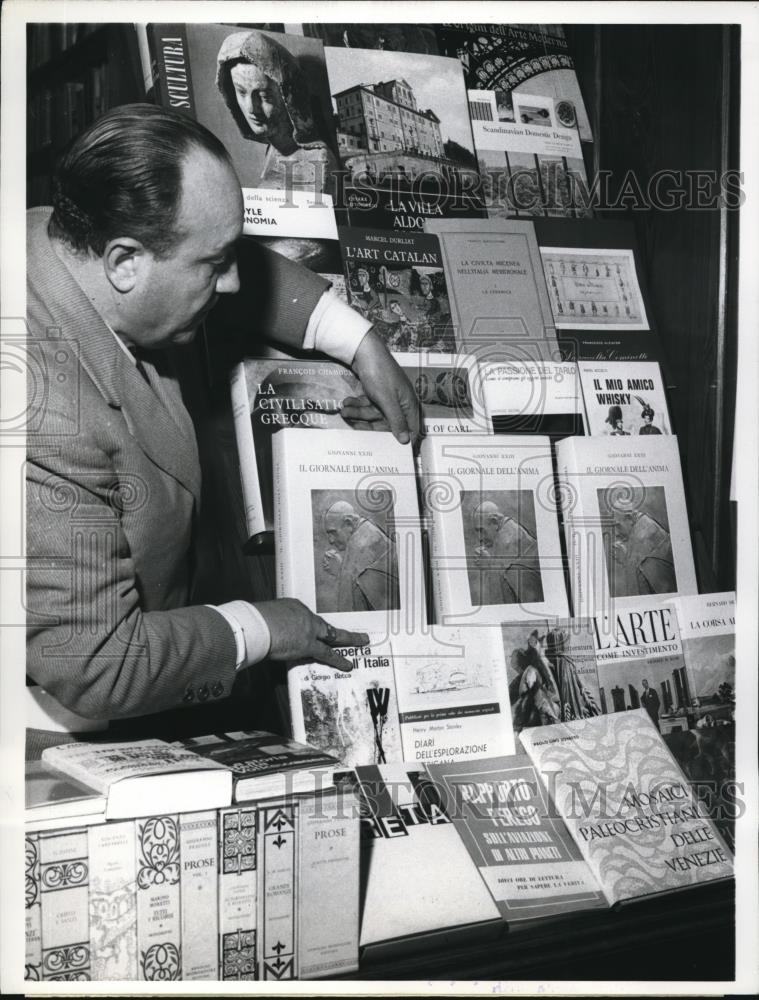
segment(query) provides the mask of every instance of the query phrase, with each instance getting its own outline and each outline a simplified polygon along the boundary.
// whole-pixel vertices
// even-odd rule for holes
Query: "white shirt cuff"
[[[239,600],[219,605],[207,605],[223,616],[233,630],[236,646],[236,670],[249,666],[263,659],[268,653],[271,643],[270,631],[264,618],[255,606],[247,602]]]
[[[327,289],[319,300],[308,321],[302,347],[307,350],[317,350],[350,366],[362,340],[371,327],[371,323],[339,298],[333,290]]]

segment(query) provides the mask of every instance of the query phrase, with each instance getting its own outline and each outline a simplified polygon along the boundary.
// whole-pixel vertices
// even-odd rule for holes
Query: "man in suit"
[[[643,690],[641,696],[641,703],[648,713],[652,721],[658,730],[660,729],[659,719],[660,705],[660,699],[655,689],[651,688],[647,679],[642,679]]]
[[[241,275],[237,257],[243,217],[241,188],[225,149],[209,131],[180,113],[147,105],[130,105],[108,112],[75,141],[57,170],[53,210],[36,208],[28,214],[29,400],[34,416],[29,423],[27,475],[27,675],[76,718],[113,720],[219,701],[229,695],[237,672],[264,659],[312,658],[344,670],[350,665],[333,647],[366,643],[364,635],[334,628],[297,601],[281,600],[252,604],[241,600],[215,606],[192,603],[193,549],[200,500],[201,472],[193,422],[184,400],[188,390],[187,344],[221,297],[244,297],[243,307],[287,347],[319,349],[353,366],[366,395],[344,401],[345,418],[389,427],[405,443],[418,432],[416,404],[411,386],[367,322],[327,292],[328,282],[277,255],[257,252],[252,275]]]

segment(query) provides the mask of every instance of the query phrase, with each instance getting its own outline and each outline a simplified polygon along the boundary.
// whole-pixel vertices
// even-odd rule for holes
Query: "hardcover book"
[[[438,49],[434,26],[423,24],[391,23],[384,24],[370,23],[321,23],[305,23],[299,26],[305,36],[321,39],[325,46],[343,47],[355,49],[375,49],[387,52],[407,51],[437,55]],[[286,25],[286,31],[295,31],[295,26]]]
[[[463,24],[445,23],[435,27],[440,54],[460,58],[468,88],[495,92],[502,105],[525,92],[551,99],[560,105],[560,118],[563,123],[576,122],[581,141],[593,142],[593,135],[568,44],[562,24]]]
[[[623,436],[667,435],[672,433],[662,373],[658,362],[602,362],[580,361],[578,367],[590,435]]]
[[[49,822],[69,821],[68,826],[75,826],[74,817],[86,816],[105,813],[106,798],[89,785],[70,777],[51,767],[42,760],[31,760],[25,762],[25,821],[28,827],[39,828]]]
[[[323,47],[318,40],[220,24],[149,24],[148,35],[157,76],[155,89],[157,101],[193,115],[219,138],[229,152],[241,183],[245,204],[245,231],[248,235],[316,240],[337,240],[334,206],[337,158]]]
[[[186,748],[201,757],[229,769],[233,776],[235,803],[246,800],[308,792],[331,786],[338,761],[335,757],[314,747],[270,733],[261,731],[241,731],[222,734],[215,734],[190,738],[176,745]]]
[[[446,809],[505,920],[511,927],[518,922],[559,916],[579,910],[603,908],[606,904],[599,886],[562,820],[551,807],[549,797],[528,757],[521,754],[482,761],[477,760],[454,764],[427,764],[429,776],[441,792]]]
[[[736,613],[736,592],[720,592],[705,594],[680,595],[672,600],[678,620],[690,694],[691,724],[702,729],[734,721],[737,689],[735,641]]]
[[[393,353],[420,352],[451,352],[454,348],[454,338],[444,270],[438,242],[435,237],[421,232],[392,232],[354,227],[341,227],[339,233],[345,280],[350,304],[374,325],[374,329]]]
[[[181,925],[182,959],[182,979],[186,981],[201,980],[217,980],[219,976],[218,937],[218,894],[217,811],[187,812],[179,816]]]
[[[91,958],[91,980],[96,981],[132,981],[137,979],[138,969],[137,944],[137,881],[136,823],[130,819],[92,827],[88,831],[88,848],[90,871],[89,894],[89,915]]]
[[[321,795],[304,796],[299,802],[297,895],[298,899],[297,962],[299,979],[324,978],[358,970],[359,938],[360,843],[358,814],[353,794],[332,791]]]
[[[257,979],[256,951],[257,905],[257,813],[255,805],[220,810],[218,814],[218,877],[219,977],[222,981],[248,981]]]
[[[49,766],[90,785],[107,799],[106,820],[160,814],[161,807],[186,811],[191,809],[223,807],[231,802],[232,786],[232,772],[227,768],[187,750],[156,739],[111,743],[74,742],[45,749],[41,758]]]
[[[317,435],[287,427],[274,437],[276,578],[278,596],[297,598],[337,626],[381,635],[396,621],[412,631],[424,618],[424,604],[419,515],[411,448],[399,444],[389,432],[375,432],[326,430]]]
[[[402,763],[361,767],[345,774],[345,784],[355,789],[361,804],[361,845],[362,865],[360,945],[370,953],[390,952],[417,947],[425,938],[450,943],[469,938],[497,936],[504,928],[498,910],[457,832],[443,810],[438,793],[422,772]]]
[[[88,832],[86,828],[75,828],[53,833],[40,832],[38,842],[40,868],[41,979],[60,981],[88,981],[91,977],[91,956],[88,900],[90,872],[88,849]]]
[[[733,876],[733,857],[644,709],[637,710],[524,731],[520,738],[543,783],[550,783],[552,800],[611,905]]]
[[[484,406],[495,433],[530,434],[542,434],[554,441],[561,437],[586,433],[582,396],[576,363],[554,361],[536,362],[515,360],[511,362],[482,362],[479,367],[479,382]]]
[[[138,980],[154,982],[177,981],[182,979],[181,899],[180,894],[180,841],[178,816],[157,814],[136,822],[137,854],[137,874],[136,885]]]
[[[462,69],[456,59],[407,51],[382,51],[328,46],[325,51],[337,131],[340,163],[346,173],[344,195],[351,226],[405,233],[422,230],[425,219],[451,217],[483,218],[486,212],[482,200]]]
[[[347,367],[337,362],[317,361],[247,359],[234,367],[231,378],[231,398],[247,526],[250,538],[262,543],[273,530],[273,495],[272,438],[282,427],[297,427],[303,429],[350,428],[339,412],[345,397],[360,395],[362,391],[358,379]]]
[[[514,735],[526,728],[596,716],[604,710],[600,692],[594,642],[593,624],[587,619],[531,619],[520,622],[504,623],[501,627]]]
[[[297,664],[288,671],[288,687],[294,735],[338,756],[346,766],[437,760],[460,760],[512,752],[513,747],[502,653],[497,629],[485,627],[462,629],[433,627],[422,634],[393,636],[391,640],[341,652],[355,664],[351,673],[342,673],[319,664]]]
[[[619,437],[570,437],[559,442],[555,448],[574,613],[577,617],[593,617],[608,611],[613,598],[636,597],[641,610],[658,606],[662,595],[697,593],[697,588],[677,439],[673,436]]]
[[[532,615],[565,617],[568,613],[554,492],[550,442],[546,437],[498,436],[458,436],[424,439],[421,450],[424,506],[429,520],[431,574],[436,621],[440,624],[470,625],[521,620]]]
[[[259,806],[257,819],[258,853],[258,874],[257,963],[262,981],[284,981],[298,979],[297,954],[297,855],[299,824],[299,800],[289,799]]]
[[[480,362],[491,361],[500,362],[558,360],[556,334],[533,223],[516,220],[493,220],[474,222],[464,219],[430,219],[424,229],[439,238],[447,281],[453,322],[458,346],[475,355]]]
[[[26,832],[24,845],[25,857],[25,950],[24,980],[29,981],[40,981],[42,976],[41,909],[41,878],[38,834]]]

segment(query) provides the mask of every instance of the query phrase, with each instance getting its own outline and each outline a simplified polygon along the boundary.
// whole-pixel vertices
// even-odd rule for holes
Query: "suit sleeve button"
[[[220,682],[216,682],[211,689],[211,693],[214,698],[219,698],[223,695],[224,691],[224,685]]]
[[[207,685],[203,684],[198,690],[197,694],[200,701],[204,701],[208,699],[209,695],[209,691]]]
[[[182,699],[184,703],[190,703],[194,701],[195,697],[195,693],[193,689],[188,687],[185,691]]]

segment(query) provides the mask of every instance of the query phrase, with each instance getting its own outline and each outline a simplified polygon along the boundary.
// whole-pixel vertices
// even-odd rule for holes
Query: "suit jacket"
[[[190,599],[193,531],[200,502],[201,473],[193,423],[183,402],[180,382],[181,350],[154,353],[147,384],[54,251],[47,234],[48,208],[28,212],[28,319],[29,335],[27,469],[27,674],[65,706],[85,717],[120,718],[215,701],[229,695],[235,674],[235,641],[228,623],[212,607],[187,606]],[[265,311],[272,330],[285,329],[289,341],[301,334],[327,282],[272,253],[266,261],[275,291]]]

